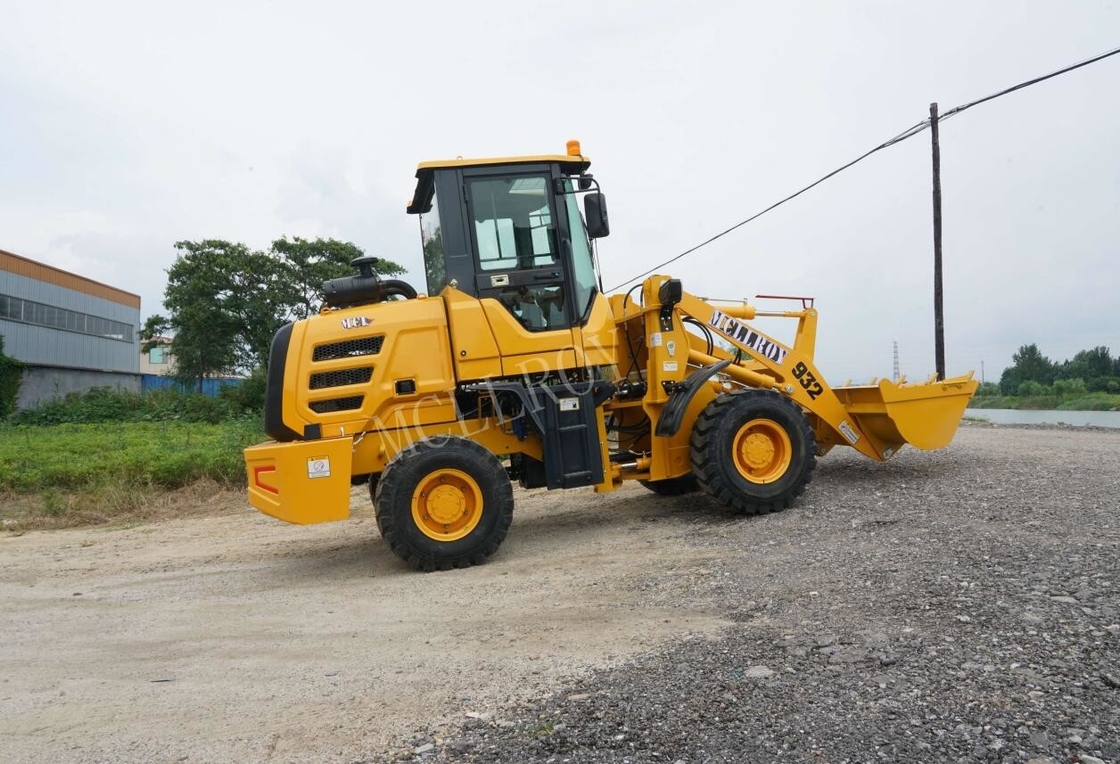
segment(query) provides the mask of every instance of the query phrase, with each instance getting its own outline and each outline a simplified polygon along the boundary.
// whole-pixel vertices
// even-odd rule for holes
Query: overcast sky
[[[1120,45],[1120,3],[1112,2],[539,2],[60,2],[0,2],[0,247],[141,294],[144,315],[160,311],[166,272],[180,239],[224,238],[263,248],[280,235],[340,238],[409,267],[409,279],[423,289],[417,220],[404,213],[419,160],[563,152],[566,139],[578,138],[609,200],[613,233],[599,247],[608,288],[727,228],[927,116],[930,101],[946,109]],[[1100,344],[1120,354],[1120,265],[1120,60],[1118,56],[963,113],[942,126],[947,367],[950,374],[974,369],[995,380],[1019,345],[1034,342],[1055,361]],[[924,134],[871,158],[784,207],[665,269],[696,294],[729,298],[768,294],[814,295],[821,314],[817,361],[831,383],[891,374],[893,340],[899,343],[902,372],[916,379],[934,371],[929,134]]]

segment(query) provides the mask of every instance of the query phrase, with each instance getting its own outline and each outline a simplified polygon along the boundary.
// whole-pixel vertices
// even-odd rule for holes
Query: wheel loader
[[[605,198],[577,141],[571,141],[565,154],[420,163],[408,213],[418,216],[427,285],[423,294],[404,282],[378,279],[368,257],[354,261],[359,274],[326,282],[320,314],[281,327],[273,340],[267,374],[265,429],[272,441],[245,449],[249,500],[258,510],[289,523],[308,524],[348,518],[352,485],[368,484],[380,533],[394,553],[418,570],[448,569],[481,563],[498,549],[512,524],[514,480],[526,488],[615,490],[630,479],[663,496],[702,491],[741,514],[762,514],[789,507],[808,485],[817,459],[836,446],[851,447],[873,460],[889,460],[905,443],[925,450],[947,446],[978,383],[971,374],[916,383],[883,379],[871,384],[832,387],[813,363],[818,315],[812,298],[795,298],[781,310],[761,310],[756,303],[710,301],[687,292],[680,279],[655,274],[624,294],[606,295],[600,287],[592,242],[610,233]],[[760,316],[794,321],[792,344],[784,344],[748,323]]]

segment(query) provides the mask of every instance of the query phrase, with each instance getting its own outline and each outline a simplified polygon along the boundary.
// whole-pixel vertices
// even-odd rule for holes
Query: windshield
[[[563,196],[571,238],[573,262],[573,270],[575,281],[574,290],[579,316],[585,316],[596,287],[596,278],[590,243],[578,204],[576,194],[572,192],[572,181],[564,180],[566,192]]]

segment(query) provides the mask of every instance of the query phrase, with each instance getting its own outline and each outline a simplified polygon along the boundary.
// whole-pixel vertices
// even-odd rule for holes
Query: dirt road
[[[1049,568],[1054,591],[1034,582],[1043,605],[1066,608],[1057,597],[1097,598],[1076,614],[1109,662],[1116,660],[1118,600],[1114,582],[1120,539],[1115,522],[1120,471],[1120,433],[964,427],[950,450],[928,454],[908,450],[883,466],[846,452],[826,456],[803,502],[785,513],[754,519],[729,515],[700,496],[661,499],[635,485],[603,498],[589,492],[518,492],[514,525],[502,549],[486,566],[426,575],[410,571],[380,542],[365,495],[355,491],[351,521],[307,528],[283,525],[246,508],[236,496],[222,514],[130,528],[33,533],[0,539],[0,735],[8,762],[106,762],[379,761],[402,755],[461,757],[478,748],[445,746],[471,726],[482,726],[495,761],[531,758],[517,753],[526,735],[519,713],[613,672],[640,665],[643,687],[626,708],[655,695],[661,671],[677,682],[702,668],[694,647],[735,633],[801,647],[803,634],[856,633],[878,618],[882,641],[940,628],[969,630],[976,611],[929,612],[951,577],[975,560],[990,569],[1006,541],[1034,549],[1029,567]],[[634,761],[655,761],[670,752],[679,736],[663,738]],[[681,760],[737,760],[696,756],[681,742]],[[1054,562],[1070,565],[1070,582],[1054,572]]]
[[[499,554],[487,566],[427,576],[407,569],[380,541],[365,494],[353,492],[354,520],[302,529],[278,523],[236,502],[220,516],[159,523],[122,530],[103,529],[33,533],[0,542],[0,594],[6,611],[0,630],[0,735],[16,761],[352,761],[399,743],[412,729],[546,693],[561,679],[657,646],[669,637],[710,632],[727,622],[705,607],[644,602],[640,594],[649,566],[677,565],[694,575],[712,553],[679,543],[682,518],[638,486],[601,500],[589,492],[518,492],[515,525]]]

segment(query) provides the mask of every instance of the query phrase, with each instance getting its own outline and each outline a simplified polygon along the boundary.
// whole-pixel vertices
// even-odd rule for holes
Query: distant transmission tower
[[[893,380],[897,382],[900,377],[900,369],[899,360],[898,341],[893,341]]]

